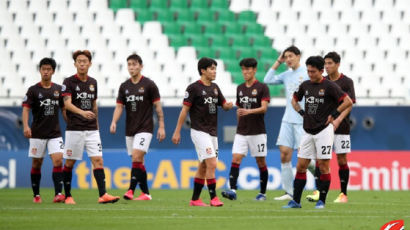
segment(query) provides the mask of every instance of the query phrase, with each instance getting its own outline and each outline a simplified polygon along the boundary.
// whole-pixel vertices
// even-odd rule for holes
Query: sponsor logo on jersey
[[[138,91],[140,93],[144,93],[145,90],[144,87],[140,87]]]
[[[217,97],[218,95],[218,91],[215,87],[214,89],[214,93]]]
[[[38,98],[43,98],[43,95],[40,93],[39,92]]]
[[[257,95],[257,90],[255,89],[252,90],[252,95],[255,96]]]
[[[403,230],[404,228],[404,220],[395,220],[391,221],[383,225],[380,229],[381,230]]]
[[[37,148],[32,148],[31,151],[32,154],[35,155],[37,154]]]
[[[57,90],[55,91],[54,92],[54,97],[58,98],[60,94]]]
[[[77,85],[75,89],[76,91],[80,91],[80,89],[78,85]]]
[[[45,106],[55,105],[59,105],[59,101],[58,100],[46,99],[41,101],[40,102],[40,107]]]
[[[212,155],[212,149],[210,148],[206,148],[206,153],[210,155],[211,153]]]
[[[89,87],[90,91],[93,92],[95,91],[95,88],[93,84],[92,83]]]
[[[185,92],[184,99],[187,99],[189,96],[189,94],[186,90]]]
[[[320,89],[318,95],[320,96],[324,96],[325,92],[325,90],[324,89]]]
[[[67,155],[68,156],[72,156],[72,150],[71,149],[67,149],[66,153]]]
[[[204,104],[211,104],[216,103],[214,104],[218,103],[218,98],[208,97],[206,98],[204,98]]]

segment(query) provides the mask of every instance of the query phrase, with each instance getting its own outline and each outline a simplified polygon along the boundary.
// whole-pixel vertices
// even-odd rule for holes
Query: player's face
[[[241,67],[242,71],[242,74],[244,78],[245,81],[248,81],[254,78],[256,73],[256,68],[251,67],[247,67],[243,66]]]
[[[336,73],[338,70],[340,63],[337,63],[337,64],[330,58],[326,58],[325,61],[325,69],[328,75],[330,75]]]
[[[52,76],[54,73],[54,71],[51,65],[42,65],[40,68],[40,72],[42,80],[45,81],[50,81]]]
[[[76,59],[75,63],[74,64],[77,69],[77,73],[80,74],[87,74],[89,69],[91,65],[91,63],[87,56],[83,55],[79,55]]]
[[[211,81],[215,80],[216,76],[216,67],[214,64],[212,65],[205,70],[200,70],[202,71],[202,75],[208,80]]]
[[[141,65],[138,61],[131,59],[127,61],[128,69],[128,71],[131,77],[134,77],[139,75],[140,74],[143,67],[143,65]]]
[[[307,65],[307,69],[308,75],[311,81],[314,82],[320,82],[322,79],[323,70],[318,70],[317,68],[310,65]]]
[[[284,56],[286,64],[287,64],[287,66],[293,69],[294,69],[299,65],[300,61],[300,55],[296,55],[295,53],[288,51],[289,52],[285,52]]]

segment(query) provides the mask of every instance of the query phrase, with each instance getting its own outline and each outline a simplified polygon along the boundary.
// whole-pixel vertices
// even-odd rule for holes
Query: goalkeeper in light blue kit
[[[282,187],[285,191],[285,194],[279,197],[273,198],[276,200],[292,200],[293,196],[293,182],[294,178],[292,168],[292,155],[294,150],[299,148],[300,143],[300,139],[304,132],[303,127],[303,118],[293,108],[291,103],[294,92],[298,90],[299,85],[304,81],[309,80],[306,67],[300,64],[300,60],[301,54],[299,49],[293,45],[284,50],[264,77],[264,83],[277,85],[280,84],[284,84],[286,91],[286,108],[283,116],[279,134],[276,145],[279,146],[281,162],[281,173]],[[276,70],[284,61],[289,69],[281,74],[276,74]],[[303,100],[299,103],[302,108],[305,106]]]

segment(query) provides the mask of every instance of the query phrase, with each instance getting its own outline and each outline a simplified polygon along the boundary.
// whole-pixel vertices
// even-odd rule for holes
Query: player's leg
[[[261,134],[257,135],[247,136],[247,140],[250,147],[250,151],[252,156],[255,157],[259,170],[260,174],[260,193],[256,196],[255,200],[263,201],[266,200],[266,191],[268,179],[268,171],[266,163],[267,149],[267,135],[265,134]]]
[[[190,206],[208,206],[207,204],[203,203],[201,199],[200,200],[200,195],[205,183],[206,171],[206,166],[205,161],[200,161],[198,165],[198,167],[197,171],[195,175],[194,181],[194,185],[192,197],[190,202]]]
[[[320,181],[320,175],[321,175],[318,162],[317,160],[312,160],[310,163],[308,169],[312,172],[313,170],[313,173],[315,181],[316,190],[313,191],[312,194],[306,196],[306,199],[311,202],[317,202],[319,199],[320,191],[319,193]],[[309,168],[313,168],[312,171]]]
[[[55,192],[55,196],[53,202],[56,203],[64,202],[66,196],[62,195],[63,181],[63,159],[64,145],[63,141],[61,137],[57,138],[55,138],[48,140],[47,144],[48,152],[52,161],[53,167],[52,174],[52,178],[54,185]]]
[[[218,142],[217,137],[209,136],[212,146],[211,150],[212,154],[207,154],[210,155],[209,158],[205,159],[206,167],[206,171],[207,185],[209,192],[211,200],[210,203],[211,206],[218,207],[223,206],[223,202],[220,201],[216,194],[216,184],[215,173],[217,165],[218,159]],[[215,156],[216,157],[212,157],[212,156],[214,152]]]
[[[237,182],[239,174],[241,161],[248,151],[248,145],[245,136],[236,134],[235,136],[233,145],[232,150],[232,161],[230,170],[229,174],[229,178],[230,190],[226,190],[221,193],[223,197],[227,198],[231,200],[236,200],[237,198],[236,194],[237,186]]]
[[[326,201],[327,194],[329,189],[331,180],[330,169],[329,164],[332,157],[332,150],[334,138],[334,131],[333,126],[334,125],[330,124],[319,133],[314,135],[314,139],[317,152],[316,151],[316,156],[320,171],[319,186],[318,190],[320,191],[319,200],[315,207],[318,208],[324,208]]]
[[[340,135],[336,134],[335,136],[334,145],[334,152],[336,153],[339,169],[338,173],[339,175],[341,190],[341,192],[338,196],[334,201],[336,203],[344,203],[348,202],[347,193],[347,186],[348,184],[350,171],[348,165],[347,158],[347,154],[351,152],[350,141],[350,135]]]
[[[41,169],[45,153],[46,147],[46,141],[48,140],[42,139],[36,139],[30,138],[29,141],[30,145],[29,150],[29,157],[32,158],[32,167],[30,175],[33,194],[33,202],[36,203],[41,203],[42,201],[40,195]]]
[[[260,174],[260,192],[255,199],[255,200],[262,201],[266,200],[266,191],[268,179],[269,174],[268,173],[267,165],[266,164],[266,157],[262,156],[263,157],[256,157],[256,162],[258,166]]]
[[[74,166],[77,160],[81,160],[82,158],[84,149],[85,131],[66,131],[65,138],[65,145],[63,157],[65,161],[63,169],[63,177],[65,196],[66,197],[65,202],[67,204],[76,204],[72,196],[71,192],[72,172]]]
[[[99,193],[99,197],[98,202],[101,203],[113,203],[117,202],[120,198],[116,196],[109,195],[106,190],[105,175],[103,163],[102,152],[102,148],[100,136],[98,130],[93,131],[85,131],[85,137],[84,144],[85,148],[93,166],[93,174],[96,181]]]
[[[293,148],[295,144],[295,140],[294,138],[292,124],[286,122],[282,122],[279,134],[276,145],[280,146],[279,147],[281,163],[281,175],[282,187],[286,193],[284,195],[273,198],[276,200],[291,200],[293,195],[293,178],[294,180],[292,165],[292,161],[291,163],[292,158]]]

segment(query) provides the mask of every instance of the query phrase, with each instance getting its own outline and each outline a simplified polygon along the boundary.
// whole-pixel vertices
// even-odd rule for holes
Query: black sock
[[[209,192],[211,200],[215,197],[216,197],[216,182],[215,178],[211,178],[213,179],[207,179],[207,185]]]
[[[41,169],[32,168],[31,171],[31,181],[33,193],[34,196],[39,195],[41,175]]]
[[[149,191],[147,181],[147,175],[145,167],[142,163],[143,162],[135,162],[136,167],[136,173],[137,181],[139,184],[141,191],[145,194],[149,194]]]
[[[265,166],[261,168],[259,168],[260,174],[260,192],[261,194],[265,194],[266,193],[266,189],[268,180],[268,170],[266,166]]]
[[[134,162],[132,164],[131,174],[129,190],[130,190],[134,191],[136,187],[138,182],[137,164],[138,163]]]
[[[321,175],[318,163],[317,161],[316,164],[314,176],[316,188],[318,191],[320,187],[320,175]]]
[[[345,165],[340,165],[339,168],[339,175],[341,187],[341,192],[347,195],[347,186],[348,184],[350,171],[348,166],[347,164]]]
[[[71,197],[71,188],[72,172],[72,168],[68,168],[67,166],[64,166],[63,171],[63,178],[64,186],[65,196],[67,197]]]
[[[192,200],[198,200],[200,196],[202,189],[204,185],[205,180],[204,179],[196,178],[194,180],[194,188],[192,198]]]
[[[321,174],[320,179],[320,189],[319,187],[320,195],[319,200],[320,200],[324,203],[325,203],[327,195],[330,185],[331,180],[331,176],[329,172],[328,174]]]
[[[303,190],[306,184],[306,172],[302,173],[297,172],[295,177],[294,184],[293,200],[299,204],[300,204],[300,200],[303,192]]]
[[[62,192],[63,182],[63,174],[62,167],[60,166],[58,167],[53,167],[52,177],[54,185],[55,192],[55,196],[56,195]]]
[[[101,197],[102,196],[106,193],[105,180],[105,176],[104,169],[102,168],[97,168],[93,170],[94,177],[97,183],[98,188],[99,192],[99,196]]]
[[[229,175],[230,188],[236,190],[237,190],[237,181],[239,174],[239,169],[240,165],[235,163],[232,163]]]

